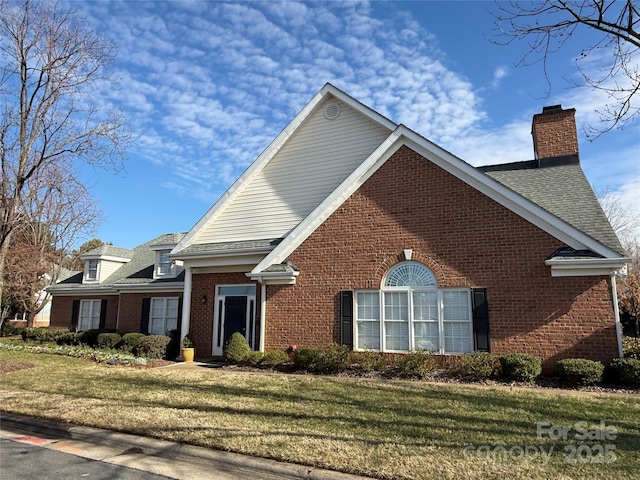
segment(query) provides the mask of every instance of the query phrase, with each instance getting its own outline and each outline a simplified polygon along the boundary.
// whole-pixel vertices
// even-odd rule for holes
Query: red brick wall
[[[50,326],[60,328],[69,328],[71,324],[73,305],[73,300],[93,299],[107,300],[107,311],[105,321],[105,328],[111,329],[115,329],[117,320],[118,310],[118,301],[119,299],[117,295],[102,296],[98,295],[92,296],[77,297],[57,296],[52,298],[51,317]]]
[[[141,332],[142,310],[142,303],[144,298],[171,297],[177,297],[182,298],[182,293],[175,292],[167,293],[160,293],[154,292],[153,294],[147,293],[122,293],[120,296],[120,309],[118,327],[119,331],[124,333],[135,332]]]
[[[405,147],[400,150],[307,239],[289,258],[301,271],[296,286],[267,286],[266,349],[283,349],[290,345],[318,345],[340,340],[338,291],[362,288],[378,288],[388,268],[403,260],[402,250],[413,249],[413,259],[424,263],[433,270],[441,287],[462,286],[487,287],[490,312],[491,346],[494,353],[517,352],[531,353],[546,359],[549,367],[558,358],[577,356],[607,361],[618,354],[609,280],[604,277],[550,278],[550,268],[544,265],[544,259],[562,243]]]
[[[194,274],[192,278],[192,286],[190,330],[196,341],[196,354],[198,358],[212,358],[213,329],[216,285],[248,284],[256,283],[256,332],[255,330],[256,345],[258,345],[259,333],[260,303],[260,287],[256,282],[252,282],[244,273],[211,273],[207,274]],[[206,295],[206,303],[201,302]]]

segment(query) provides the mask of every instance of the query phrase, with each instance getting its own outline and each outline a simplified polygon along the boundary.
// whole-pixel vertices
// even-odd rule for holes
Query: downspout
[[[180,339],[180,346],[182,346],[183,338],[189,333],[190,325],[190,309],[192,290],[192,267],[185,267],[185,274],[183,295],[182,314],[182,321]]]
[[[261,296],[260,294],[261,299],[260,318],[260,332],[259,351],[264,352],[265,350],[265,333],[266,329],[265,325],[266,321],[266,285],[261,283]]]
[[[618,346],[619,357],[623,358],[624,354],[623,350],[622,335],[622,330],[619,313],[618,299],[617,294],[616,275],[616,271],[613,271],[610,273],[613,302],[615,322],[616,333]]]

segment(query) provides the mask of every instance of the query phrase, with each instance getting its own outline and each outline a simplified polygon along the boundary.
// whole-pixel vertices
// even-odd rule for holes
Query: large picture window
[[[437,353],[469,353],[473,351],[471,303],[470,289],[438,289],[436,277],[427,267],[417,262],[403,262],[389,271],[380,291],[365,290],[355,291],[356,311],[356,349],[395,352],[406,352],[416,350],[425,350]]]
[[[98,329],[100,325],[101,300],[81,300],[80,304],[78,320],[78,331],[84,331],[92,329]]]
[[[178,329],[178,319],[179,297],[159,297],[157,298],[152,298],[151,303],[149,323],[149,333],[159,335],[170,335],[171,331]]]

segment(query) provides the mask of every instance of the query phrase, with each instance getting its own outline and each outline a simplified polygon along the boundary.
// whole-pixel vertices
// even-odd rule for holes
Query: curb
[[[214,473],[217,467],[222,474],[237,471],[254,473],[256,478],[261,478],[260,474],[268,473],[276,478],[318,480],[362,480],[370,478],[318,468],[227,452],[151,438],[90,427],[78,426],[50,420],[24,416],[1,412],[0,421],[0,429],[17,433],[29,433],[47,438],[80,442],[117,451],[113,456],[145,456],[169,460],[173,464],[183,463],[197,470],[204,466],[209,473]],[[188,476],[181,478],[192,478]]]

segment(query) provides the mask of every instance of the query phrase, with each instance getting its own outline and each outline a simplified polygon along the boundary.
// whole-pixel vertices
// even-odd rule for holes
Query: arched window
[[[365,349],[394,352],[405,352],[415,350],[426,350],[439,353],[468,353],[473,351],[470,288],[455,288],[439,289],[436,277],[430,269],[419,262],[407,261],[394,266],[386,275],[381,290],[356,290],[356,349]]]
[[[385,287],[397,287],[401,286],[412,287],[416,287],[437,286],[437,281],[435,276],[431,270],[425,266],[417,262],[404,262],[397,265],[390,270],[387,275],[384,283]]]

